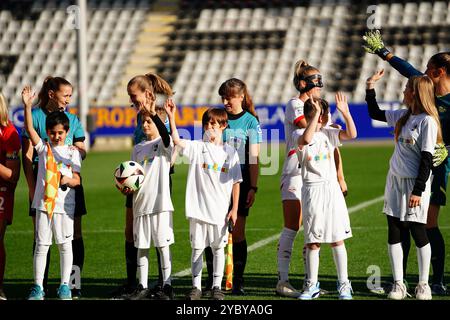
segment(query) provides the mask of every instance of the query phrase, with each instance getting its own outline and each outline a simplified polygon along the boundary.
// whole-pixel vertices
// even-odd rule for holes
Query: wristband
[[[256,186],[252,186],[251,185],[250,190],[254,190],[255,194],[256,193],[258,189]]]
[[[386,47],[384,47],[378,50],[377,51],[377,55],[381,57],[384,60],[386,60],[388,55],[390,52]]]

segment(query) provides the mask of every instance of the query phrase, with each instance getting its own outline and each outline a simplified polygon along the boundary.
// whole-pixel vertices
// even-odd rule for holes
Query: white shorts
[[[311,243],[334,243],[352,237],[349,217],[347,208],[344,197],[337,181],[326,183],[320,183],[313,185],[303,185],[302,192],[302,205],[304,232],[304,240],[306,244]]]
[[[280,186],[282,202],[284,200],[296,200],[300,201],[301,199],[302,180],[301,175],[297,175],[293,176],[289,175],[282,175],[281,178],[281,184]]]
[[[393,175],[389,172],[387,176],[384,197],[384,205],[383,212],[387,215],[398,218],[402,221],[415,222],[426,224],[427,220],[427,215],[431,192],[431,179],[427,180],[424,192],[422,192],[421,203],[419,206],[413,208],[409,208],[409,200],[415,184],[415,178],[400,178]]]
[[[190,240],[192,249],[203,249],[209,246],[212,248],[217,249],[224,248],[228,241],[228,229],[226,224],[221,226],[207,223],[196,219],[189,219],[190,223]]]
[[[51,220],[50,219],[46,211],[37,210],[36,217],[36,245],[52,245],[52,238],[54,235],[55,243],[58,244],[62,244],[73,240],[74,226],[74,214],[58,213],[54,213]]]
[[[133,220],[133,229],[134,247],[141,249],[146,249],[150,248],[152,240],[155,247],[164,247],[174,243],[174,236],[173,229],[172,212],[168,211],[164,212],[137,216]]]

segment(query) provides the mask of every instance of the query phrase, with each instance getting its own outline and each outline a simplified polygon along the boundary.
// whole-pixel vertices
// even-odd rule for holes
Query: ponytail
[[[305,77],[312,72],[319,72],[319,71],[316,67],[309,65],[306,61],[302,60],[298,60],[295,65],[294,70],[294,72],[293,83],[295,87],[299,92],[301,91],[300,84],[300,80],[301,80]]]
[[[47,76],[44,81],[41,89],[38,95],[38,100],[37,105],[41,108],[45,108],[47,105],[49,101],[49,91],[53,91],[55,92],[59,90],[61,85],[67,85],[71,87],[73,87],[71,83],[65,79],[61,77],[57,77]]]
[[[127,87],[131,87],[133,85],[137,85],[139,89],[143,91],[148,90],[155,94],[163,94],[169,97],[173,96],[174,92],[168,82],[156,74],[152,73],[148,73],[144,75],[139,75],[134,77],[128,82]]]

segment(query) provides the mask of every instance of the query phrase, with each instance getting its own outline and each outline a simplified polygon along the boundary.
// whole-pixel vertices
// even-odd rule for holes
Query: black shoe
[[[213,289],[212,286],[206,286],[203,290],[202,292],[202,296],[207,298],[212,297],[212,293]]]
[[[219,287],[214,287],[211,292],[211,299],[214,300],[224,300],[225,296],[224,294]]]
[[[82,297],[81,292],[81,291],[82,290],[78,289],[75,288],[71,290],[72,298],[73,300],[77,300],[81,298]]]
[[[115,290],[111,293],[112,298],[110,299],[117,300],[124,300],[128,299],[129,295],[133,293],[136,289],[136,286],[131,286],[127,284],[124,284],[120,286]]]
[[[174,291],[172,286],[168,284],[167,283],[164,287],[155,293],[154,298],[156,300],[173,300],[174,298]]]
[[[139,284],[135,291],[131,294],[129,295],[127,300],[149,300],[150,298],[150,290],[147,288],[142,288],[144,287],[140,284]]]
[[[201,300],[202,295],[202,291],[195,287],[194,287],[185,295],[186,300]]]
[[[242,296],[246,295],[243,284],[243,279],[233,279],[233,283],[232,294],[235,295]]]

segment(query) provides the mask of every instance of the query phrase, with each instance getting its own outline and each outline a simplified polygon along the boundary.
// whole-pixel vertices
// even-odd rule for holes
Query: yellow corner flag
[[[233,250],[232,229],[232,223],[231,218],[228,223],[228,230],[229,232],[228,241],[225,254],[226,254],[225,267],[225,278],[226,276],[225,290],[227,291],[232,289],[233,279]]]
[[[46,209],[47,213],[51,220],[53,213],[55,207],[60,178],[60,173],[58,169],[57,164],[52,151],[50,144],[47,143],[47,156],[46,167],[45,182],[44,201],[44,205]]]

